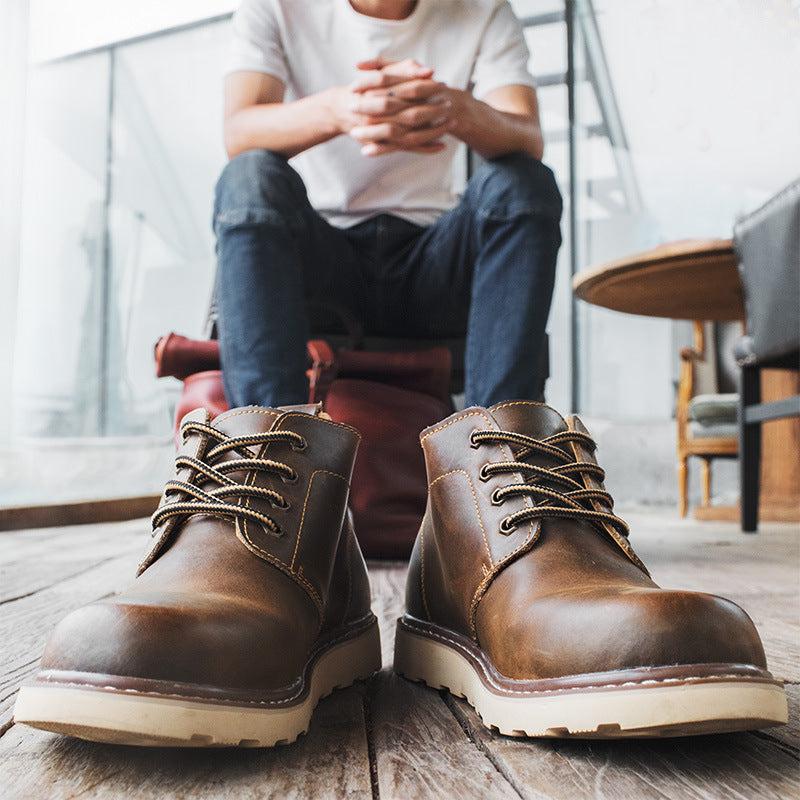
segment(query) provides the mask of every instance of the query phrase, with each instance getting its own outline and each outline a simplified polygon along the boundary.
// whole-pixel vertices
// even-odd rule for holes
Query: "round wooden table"
[[[729,321],[744,320],[743,292],[731,239],[694,239],[665,244],[644,252],[607,262],[575,276],[572,286],[576,296],[594,305],[637,315],[701,321]],[[773,420],[763,426],[759,517],[763,520],[800,520],[800,462],[797,457],[800,447],[800,419]],[[795,394],[800,390],[797,375],[778,370],[763,370],[762,399],[767,401]],[[694,511],[697,518],[739,520],[738,508],[711,507]]]
[[[611,261],[577,275],[573,281],[573,290],[578,297],[592,304],[618,311],[641,315],[678,319],[723,321],[744,319],[742,288],[731,238],[682,241],[663,245],[641,253]]]

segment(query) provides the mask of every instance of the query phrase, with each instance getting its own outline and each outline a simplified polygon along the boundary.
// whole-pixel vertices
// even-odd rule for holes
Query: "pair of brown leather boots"
[[[761,640],[748,616],[732,602],[706,594],[658,589],[628,542],[627,525],[614,514],[590,436],[576,417],[565,420],[549,407],[527,401],[464,410],[422,433],[429,483],[428,506],[409,566],[405,615],[398,621],[394,668],[400,674],[468,698],[488,725],[510,735],[603,737],[679,735],[763,727],[787,721],[784,688],[767,672]],[[381,665],[377,620],[371,612],[367,571],[347,514],[348,487],[359,438],[356,430],[333,422],[316,407],[275,410],[251,407],[227,412],[211,424],[204,410],[185,417],[174,475],[154,516],[154,540],[131,589],[73,612],[55,629],[36,678],[19,692],[16,721],[92,740],[143,745],[214,746],[268,746],[292,741],[306,730],[319,698],[374,673]]]

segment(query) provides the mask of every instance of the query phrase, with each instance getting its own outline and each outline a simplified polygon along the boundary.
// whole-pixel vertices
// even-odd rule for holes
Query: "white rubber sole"
[[[782,685],[768,676],[760,677],[725,675],[671,678],[663,680],[616,681],[612,684],[566,686],[536,691],[531,681],[517,682],[521,688],[514,688],[512,679],[503,678],[502,683],[455,637],[433,637],[410,629],[402,619],[398,622],[394,662],[394,670],[405,677],[464,698],[475,708],[485,725],[511,736],[596,738],[649,737],[678,736],[746,730],[781,724],[787,722],[787,702]]]
[[[337,688],[344,688],[377,672],[382,667],[377,621],[357,636],[338,643],[320,655],[309,671],[308,689],[297,702],[290,703],[234,703],[148,694],[111,688],[40,682],[21,687],[15,707],[15,722],[92,741],[143,746],[218,747],[269,747],[293,742],[302,734],[307,732],[312,713],[319,700]]]

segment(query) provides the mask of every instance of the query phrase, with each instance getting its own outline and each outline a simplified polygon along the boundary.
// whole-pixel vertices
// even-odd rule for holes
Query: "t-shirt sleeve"
[[[525,85],[535,87],[536,83],[528,69],[529,52],[520,23],[506,0],[498,0],[496,7],[484,34],[472,75],[473,93],[476,98],[481,99],[494,89],[509,85]]]
[[[278,15],[271,0],[241,0],[240,4],[233,16],[231,44],[226,72],[245,71],[261,72],[277,78],[286,84],[288,76]]]

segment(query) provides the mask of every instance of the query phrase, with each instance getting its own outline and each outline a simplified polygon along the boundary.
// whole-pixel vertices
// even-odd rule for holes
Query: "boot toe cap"
[[[214,598],[160,596],[98,602],[71,612],[55,629],[44,652],[41,670],[164,681],[246,691],[277,689],[294,683],[302,672],[309,648],[295,622],[280,614],[268,614],[262,609],[242,603],[221,602]]]
[[[626,591],[590,591],[540,598],[526,609],[511,615],[502,632],[484,616],[478,632],[481,643],[500,673],[513,678],[543,678],[650,667],[702,664],[724,664],[751,665],[765,670],[766,662],[761,642],[753,623],[744,611],[732,602],[709,594],[653,589],[638,589]]]

